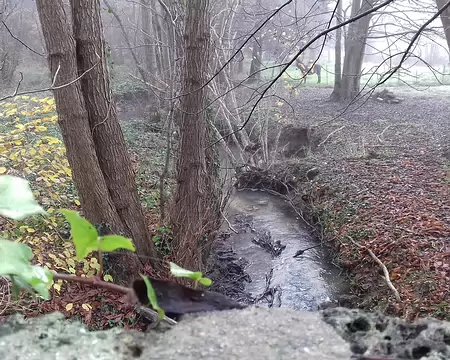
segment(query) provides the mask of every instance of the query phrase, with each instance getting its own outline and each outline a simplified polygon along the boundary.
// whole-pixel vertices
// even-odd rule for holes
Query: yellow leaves
[[[20,153],[18,152],[14,153],[11,153],[9,157],[10,160],[14,162],[18,162],[20,158],[19,155],[20,157]]]
[[[30,99],[30,96],[22,96],[21,99],[26,101]]]
[[[113,282],[113,279],[111,275],[107,274],[106,273],[103,277],[103,280],[106,282]]]
[[[58,139],[53,137],[47,136],[46,136],[41,139],[43,143],[47,143],[49,145],[62,144],[62,142]]]
[[[100,264],[98,262],[97,258],[93,257],[94,258],[91,258],[89,266],[93,269],[94,269],[98,271],[100,270]]]
[[[17,114],[17,108],[12,108],[14,109],[9,110],[6,112],[6,116],[12,116],[16,114]]]
[[[44,132],[48,130],[47,127],[43,126],[35,126],[35,131],[38,132]]]
[[[0,167],[0,175],[6,174],[7,170],[6,167]]]
[[[53,288],[58,292],[58,294],[61,292],[62,282],[63,281],[59,280],[53,284]]]
[[[20,130],[25,128],[25,125],[23,124],[19,124],[15,125],[15,129],[16,128]]]
[[[73,308],[73,303],[68,303],[65,308],[66,310],[66,311],[70,312]]]
[[[39,112],[42,114],[46,114],[52,112],[56,110],[56,107],[53,105],[45,105],[41,111]]]
[[[77,272],[76,271],[76,266],[75,262],[73,258],[67,258],[66,261],[67,266],[68,264],[69,270],[73,273]],[[71,271],[72,270],[74,271]]]
[[[81,204],[79,200],[75,199],[74,202],[77,206],[81,206]],[[1,167],[0,170],[1,172]]]
[[[92,310],[92,306],[90,304],[84,303],[80,306],[84,309],[84,310],[88,312]]]

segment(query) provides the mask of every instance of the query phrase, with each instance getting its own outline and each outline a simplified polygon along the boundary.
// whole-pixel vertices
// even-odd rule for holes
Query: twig
[[[411,124],[405,123],[401,124],[393,124],[389,125],[385,128],[383,130],[380,134],[377,134],[377,138],[379,142],[383,144],[384,142],[383,138],[382,138],[384,134],[389,128],[397,126],[411,126]]]
[[[234,232],[236,234],[240,233],[235,229],[233,227],[230,222],[225,215],[221,209],[220,212],[222,216],[227,223],[230,230]]]
[[[0,102],[13,97],[27,94],[38,93],[48,91],[58,90],[71,85],[79,80],[86,74],[99,64],[99,62],[95,64],[90,68],[83,72],[83,73],[73,80],[65,84],[57,86],[51,86],[47,88],[41,89],[22,91],[24,92],[17,92],[18,89],[23,79],[23,75],[21,72],[21,80],[20,78],[17,88],[16,86],[16,90],[12,95],[8,95],[2,98],[0,98]]]
[[[40,57],[45,57],[45,55],[38,52],[34,50],[14,35],[4,21],[2,21],[3,26],[4,26],[12,38],[19,42],[20,43],[29,50],[37,55],[42,56]]]
[[[353,238],[348,235],[346,236],[353,244],[362,249],[364,249],[369,253],[373,260],[375,260],[379,265],[382,269],[384,276],[385,279],[388,286],[392,291],[397,301],[401,302],[401,298],[398,291],[397,290],[393,285],[390,279],[390,276],[388,271],[386,267],[383,263],[370,249],[365,246],[359,244],[354,241]]]
[[[344,125],[339,128],[331,132],[323,141],[318,144],[318,147],[322,146],[332,135],[341,130],[344,128],[345,128],[346,125]]]
[[[98,277],[80,277],[67,274],[55,273],[53,275],[54,280],[63,280],[97,287],[112,291],[112,292],[119,293],[130,296],[133,292],[133,289],[108,282],[103,281]],[[178,323],[170,318],[164,315],[163,321],[171,325]],[[147,313],[154,314],[156,319],[158,319],[158,313],[152,309],[148,308],[145,308]]]
[[[18,91],[23,80],[24,79],[23,74],[22,72],[19,72],[20,76],[20,78],[17,84],[16,88],[14,92],[10,97],[14,97],[18,95]],[[0,99],[0,101],[1,101],[5,99]]]
[[[314,248],[324,245],[322,244],[330,242],[336,239],[333,237],[321,242],[320,244],[317,244],[304,249],[298,250],[293,257],[295,258],[303,254],[305,251],[310,250]]]

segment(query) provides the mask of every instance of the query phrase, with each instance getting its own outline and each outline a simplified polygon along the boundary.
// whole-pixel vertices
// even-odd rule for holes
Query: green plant
[[[157,249],[161,254],[166,255],[170,255],[171,251],[171,243],[173,239],[172,234],[173,236],[173,232],[171,228],[166,226],[161,226],[156,229],[157,233],[153,238],[154,243]]]
[[[197,287],[199,283],[205,286],[210,286],[212,285],[212,281],[208,278],[204,278],[202,272],[195,272],[184,269],[180,267],[174,263],[170,262],[170,270],[172,274],[176,277],[188,278],[194,281],[195,283],[195,288]]]
[[[62,280],[78,282],[128,294],[130,289],[118,286],[107,281],[106,277],[101,278],[103,271],[102,252],[112,252],[118,249],[124,249],[135,251],[132,240],[122,236],[114,235],[100,236],[96,228],[88,221],[72,210],[62,209],[60,211],[70,224],[72,238],[76,248],[76,258],[80,261],[96,250],[98,254],[98,260],[97,275],[90,278],[52,272],[48,268],[30,264],[34,256],[31,248],[24,244],[0,238],[0,275],[9,279],[13,285],[13,295],[18,296],[22,288],[45,299],[51,299],[49,290],[55,280]],[[40,215],[48,214],[37,202],[28,183],[25,179],[7,175],[0,175],[0,215],[16,220],[21,220],[31,216]],[[191,278],[195,283],[195,288],[199,283],[205,286],[212,286],[212,280],[203,277],[202,272],[193,272],[182,268],[173,263],[170,263],[172,274],[176,277]],[[165,315],[164,310],[159,307],[155,292],[148,277],[141,275],[146,285],[151,307],[158,312],[160,321]],[[164,233],[171,233],[171,229],[163,228]]]

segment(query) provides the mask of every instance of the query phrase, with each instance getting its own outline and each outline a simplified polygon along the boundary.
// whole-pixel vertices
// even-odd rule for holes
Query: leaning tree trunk
[[[450,50],[450,7],[447,7],[440,16],[443,26],[448,46],[449,52]],[[443,8],[446,5],[447,1],[445,0],[436,0],[436,3],[439,10]],[[450,58],[449,61],[450,63]]]
[[[205,236],[215,229],[218,217],[218,197],[215,191],[216,178],[211,172],[213,165],[210,149],[207,149],[210,127],[205,109],[207,101],[206,88],[201,86],[207,81],[206,77],[210,55],[209,0],[197,0],[186,8],[184,39],[185,52],[183,68],[183,95],[180,106],[182,114],[180,126],[181,140],[178,157],[177,170],[177,187],[171,212],[171,217],[175,237],[174,252],[175,260],[182,266],[196,270],[202,268],[202,247]]]
[[[339,94],[339,100],[349,101],[359,95],[360,89],[360,84],[362,65],[364,58],[364,52],[368,34],[372,13],[348,25],[349,26],[347,36],[345,43],[345,53],[342,78]],[[372,8],[374,0],[369,0],[361,2],[361,0],[353,0],[351,17],[353,17]]]
[[[339,100],[340,96],[340,91],[342,76],[342,27],[340,27],[336,30],[335,47],[335,62],[334,87],[333,91],[331,95],[331,100]],[[343,20],[342,15],[343,17],[342,0],[337,0],[338,2],[336,12],[336,24],[339,25],[341,24]]]
[[[76,60],[76,48],[75,41],[70,30],[70,24],[66,16],[62,0],[37,0],[36,2],[48,56],[48,62],[55,87],[62,87],[53,91],[58,115],[58,122],[65,144],[68,160],[71,167],[73,180],[79,194],[84,214],[92,223],[97,224],[107,223],[112,225],[114,231],[122,231],[121,221],[110,195],[100,167],[91,133],[88,116],[85,106],[80,81],[75,81],[78,75]]]
[[[155,256],[153,244],[146,223],[139,198],[134,174],[122,131],[118,120],[116,106],[112,94],[104,42],[99,0],[72,0],[73,29],[76,42],[78,66],[79,73],[85,73],[81,79],[81,89],[84,97],[89,119],[89,123],[101,169],[103,173],[109,193],[119,216],[124,233],[132,238],[136,247],[137,254],[154,258]]]

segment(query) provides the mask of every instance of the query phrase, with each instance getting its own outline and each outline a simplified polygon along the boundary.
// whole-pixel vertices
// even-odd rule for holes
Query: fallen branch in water
[[[221,209],[220,212],[222,216],[227,223],[230,230],[232,231],[236,234],[240,233],[235,229],[234,229],[232,225],[226,216]]]
[[[401,302],[401,298],[398,291],[397,290],[393,285],[390,279],[390,276],[388,271],[386,267],[383,263],[370,249],[365,246],[359,244],[354,241],[353,238],[348,235],[347,234],[347,238],[355,245],[360,248],[364,249],[369,253],[373,260],[375,260],[379,265],[382,269],[384,276],[386,282],[388,286],[392,291],[397,301]]]
[[[310,247],[303,249],[297,251],[293,257],[295,258],[301,255],[305,252],[312,249],[316,248],[323,245],[325,243],[333,241],[331,240],[335,240],[335,239],[334,237],[323,241],[319,244],[314,245]]]

